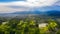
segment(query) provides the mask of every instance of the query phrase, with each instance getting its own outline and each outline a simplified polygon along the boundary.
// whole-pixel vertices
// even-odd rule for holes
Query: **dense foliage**
[[[58,24],[55,20],[51,19],[49,19],[45,22],[47,22],[47,25],[43,27],[44,26],[39,26],[40,24],[44,24],[40,22],[41,18],[36,17],[36,18],[31,17],[33,18],[27,18],[23,19],[13,18],[9,20],[7,20],[3,22],[1,22],[0,27],[0,34],[60,34],[60,29]],[[42,20],[42,22],[43,22],[43,21]]]

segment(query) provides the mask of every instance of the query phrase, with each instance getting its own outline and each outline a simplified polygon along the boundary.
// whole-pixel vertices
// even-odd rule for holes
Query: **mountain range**
[[[52,10],[51,11],[47,11],[43,12],[39,11],[25,11],[21,12],[17,11],[12,13],[4,13],[0,14],[0,16],[14,16],[25,15],[32,14],[36,14],[41,15],[41,14],[49,16],[60,16],[60,11]]]

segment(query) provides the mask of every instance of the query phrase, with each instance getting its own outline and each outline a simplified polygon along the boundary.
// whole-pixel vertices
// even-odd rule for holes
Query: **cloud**
[[[60,0],[53,5],[55,5],[60,6]]]
[[[0,3],[1,4],[9,5],[13,5],[24,6],[33,7],[40,6],[38,7],[46,6],[50,6],[54,4],[54,3],[58,1],[59,0],[27,0],[25,1],[17,1],[5,3]]]
[[[49,11],[53,10],[60,11],[60,6],[45,6],[47,7],[43,7],[39,9],[39,8],[36,10],[41,10],[42,12]]]
[[[10,7],[12,6],[9,7],[5,5],[0,5],[0,13],[9,13],[17,11],[29,11],[31,8],[24,7],[20,8]],[[18,6],[16,7],[21,7],[19,6]]]
[[[40,6],[41,7],[46,6],[50,6],[54,4],[54,3],[58,1],[56,0],[27,0],[28,3],[32,4],[32,6]]]
[[[56,2],[59,0],[28,0],[26,1],[18,1],[10,2],[6,2],[4,3],[0,2],[0,13],[9,13],[17,11],[33,11],[36,7],[40,7],[41,10],[41,7],[50,6],[51,6]]]

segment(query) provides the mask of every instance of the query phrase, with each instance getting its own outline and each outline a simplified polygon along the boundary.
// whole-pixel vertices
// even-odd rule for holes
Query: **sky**
[[[33,11],[37,10],[38,12],[38,10],[42,12],[48,11],[51,10],[56,10],[60,11],[60,0],[0,0],[0,13],[10,13],[18,11],[22,12],[20,11]]]

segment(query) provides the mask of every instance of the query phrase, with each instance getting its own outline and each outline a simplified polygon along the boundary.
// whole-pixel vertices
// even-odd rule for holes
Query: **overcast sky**
[[[0,0],[0,13],[9,13],[19,11],[33,11],[37,10],[42,11],[55,10],[59,10],[60,12],[60,0]]]

